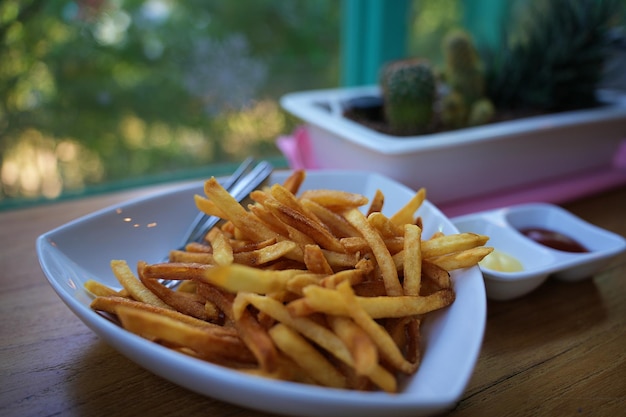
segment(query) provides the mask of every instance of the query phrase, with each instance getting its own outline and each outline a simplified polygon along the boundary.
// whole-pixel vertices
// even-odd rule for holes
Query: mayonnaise
[[[479,263],[480,266],[489,269],[502,272],[516,272],[521,271],[524,269],[520,261],[515,258],[507,253],[498,250],[494,250],[481,261]]]

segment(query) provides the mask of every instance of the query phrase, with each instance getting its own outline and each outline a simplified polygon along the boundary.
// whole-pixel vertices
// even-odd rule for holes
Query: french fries
[[[422,220],[417,213],[426,198],[423,188],[391,217],[383,214],[385,195],[378,189],[370,202],[366,196],[337,190],[299,190],[306,177],[305,171],[295,171],[285,182],[250,193],[252,204],[239,204],[213,177],[205,182],[204,195],[193,198],[201,211],[224,219],[208,233],[203,243],[190,244],[183,250],[171,250],[169,262],[150,264],[140,261],[135,274],[124,260],[111,260],[111,268],[123,289],[109,288],[94,281],[87,282],[84,287],[93,297],[91,308],[116,317],[124,328],[143,337],[183,353],[250,374],[341,389],[378,390],[393,393],[401,389],[401,376],[416,373],[423,355],[420,330],[430,313],[450,306],[456,297],[449,271],[474,266],[493,249],[485,246],[489,237],[470,233],[447,235],[439,232],[427,239],[422,233]],[[176,291],[162,286],[160,279],[180,281]]]

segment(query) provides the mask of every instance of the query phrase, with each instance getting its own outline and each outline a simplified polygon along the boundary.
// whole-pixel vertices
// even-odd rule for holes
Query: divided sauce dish
[[[564,281],[576,281],[588,278],[601,271],[620,253],[626,250],[626,240],[621,236],[596,226],[555,205],[544,203],[530,203],[464,215],[451,219],[460,232],[473,232],[487,235],[491,238],[486,245],[494,247],[496,253],[508,255],[520,262],[523,269],[509,272],[493,269],[485,265],[481,265],[488,298],[496,300],[508,300],[522,296],[534,290],[550,277]],[[526,234],[529,229],[537,231],[551,231],[562,237],[569,237],[587,250],[582,253],[556,249],[538,241]]]

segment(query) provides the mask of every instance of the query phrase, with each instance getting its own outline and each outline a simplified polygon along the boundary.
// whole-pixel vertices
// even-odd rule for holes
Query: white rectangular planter
[[[318,168],[363,169],[375,171],[395,179],[413,188],[426,187],[430,200],[438,204],[447,203],[533,185],[570,176],[611,168],[615,156],[626,135],[626,96],[599,90],[599,99],[608,104],[597,108],[539,116],[440,133],[408,137],[397,137],[376,132],[341,115],[346,101],[354,97],[380,95],[378,86],[360,87],[290,93],[281,98],[281,104],[284,109],[306,122],[312,152]]]

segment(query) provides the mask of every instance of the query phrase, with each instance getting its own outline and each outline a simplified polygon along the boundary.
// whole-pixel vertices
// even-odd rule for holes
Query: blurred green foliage
[[[248,2],[219,0],[0,0],[0,208],[131,185],[225,172],[249,154],[283,161],[274,141],[278,135],[290,133],[298,122],[284,113],[278,105],[279,96],[292,91],[339,86],[341,2],[336,0],[293,1],[257,0]],[[409,56],[425,56],[436,62],[441,59],[440,39],[448,30],[462,25],[463,1],[414,0],[410,11]]]
[[[277,98],[288,91],[335,86],[338,78],[339,4],[331,0],[305,2],[192,0],[181,2],[170,0],[3,0],[0,4],[0,203],[7,199],[44,196],[52,198],[72,190],[80,190],[94,185],[236,161],[248,155],[279,156],[273,142],[278,134],[290,131],[294,123],[279,110]]]

